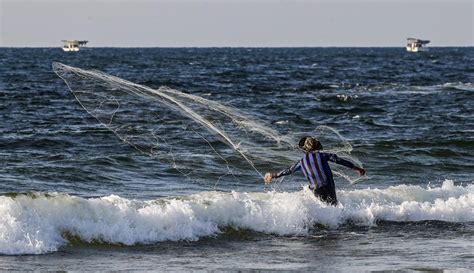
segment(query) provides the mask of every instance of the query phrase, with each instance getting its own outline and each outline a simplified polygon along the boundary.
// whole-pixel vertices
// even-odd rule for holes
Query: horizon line
[[[94,48],[178,48],[240,48],[405,48],[405,46],[396,45],[398,46],[390,45],[386,46],[370,45],[349,45],[317,46],[318,45],[310,46],[305,45],[297,46],[244,46],[246,45],[238,46],[214,46],[211,45],[207,46],[87,46],[81,47],[81,49]],[[0,48],[62,48],[62,45],[54,46],[1,46],[0,44]],[[438,45],[434,46],[430,46],[422,47],[427,49],[432,48],[462,47],[474,47],[474,45]]]

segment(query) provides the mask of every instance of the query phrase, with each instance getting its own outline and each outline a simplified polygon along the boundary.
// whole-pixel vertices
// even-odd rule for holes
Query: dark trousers
[[[317,197],[328,204],[336,206],[338,203],[334,187],[327,186],[323,186],[314,190],[313,191],[316,197]]]

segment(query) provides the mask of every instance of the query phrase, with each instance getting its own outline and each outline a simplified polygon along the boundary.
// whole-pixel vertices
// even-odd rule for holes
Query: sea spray
[[[403,185],[379,189],[347,190],[338,192],[340,203],[337,207],[330,206],[320,201],[306,188],[296,192],[203,192],[187,196],[144,201],[127,199],[114,195],[97,198],[84,198],[58,193],[19,194],[15,196],[0,196],[0,254],[40,254],[55,251],[68,243],[66,234],[87,242],[96,242],[127,245],[160,243],[164,241],[197,240],[204,236],[214,236],[220,234],[225,228],[244,229],[282,236],[307,236],[315,232],[315,227],[325,226],[330,229],[336,229],[347,223],[363,226],[374,226],[380,221],[413,222],[430,220],[461,223],[474,221],[474,185],[455,186],[452,181],[445,181],[441,187],[426,187]]]

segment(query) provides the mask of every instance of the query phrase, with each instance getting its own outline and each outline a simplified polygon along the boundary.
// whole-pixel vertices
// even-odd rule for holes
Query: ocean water
[[[57,48],[0,48],[0,270],[303,270],[324,272],[398,270],[429,271],[470,271],[474,265],[474,48],[434,48],[414,54],[399,48],[168,48],[144,49],[89,48],[76,53],[66,53]],[[141,126],[160,126],[160,138],[179,129],[180,137],[175,140],[193,161],[194,172],[185,176],[165,160],[138,152],[84,110],[66,84],[53,70],[53,61],[84,69],[94,69],[152,89],[164,86],[219,103],[257,120],[282,135],[300,136],[322,125],[336,129],[352,146],[351,155],[362,163],[368,177],[353,185],[341,177],[336,178],[339,206],[325,205],[312,195],[302,174],[295,174],[266,187],[259,175],[238,154],[223,163],[216,154],[204,152],[211,146],[226,150],[220,139],[207,136],[207,145],[198,144],[194,128],[176,126],[182,116],[171,119],[149,115],[146,110],[162,107],[152,101],[145,106],[124,104],[126,116]],[[261,172],[278,170],[284,166],[256,160],[254,165]],[[223,124],[222,130],[231,133],[234,127]]]

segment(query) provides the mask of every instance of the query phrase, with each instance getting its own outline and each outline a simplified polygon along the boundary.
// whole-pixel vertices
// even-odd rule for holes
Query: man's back
[[[356,170],[361,175],[365,175],[365,170],[356,166],[351,162],[339,157],[335,154],[331,153],[320,152],[323,148],[320,142],[311,137],[303,137],[298,144],[300,148],[305,151],[305,155],[297,162],[288,168],[277,173],[266,173],[264,179],[265,183],[270,183],[272,179],[291,174],[300,169],[309,182],[309,186],[316,196],[333,205],[337,205],[337,200],[335,190],[335,186],[332,173],[328,161],[330,161],[347,167]]]

